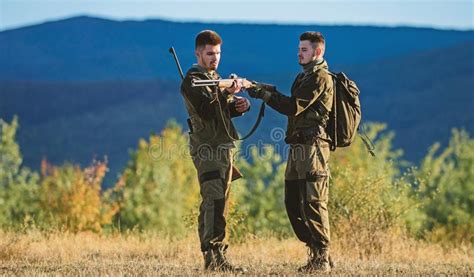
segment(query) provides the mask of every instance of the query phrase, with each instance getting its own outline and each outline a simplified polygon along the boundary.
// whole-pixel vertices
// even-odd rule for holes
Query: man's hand
[[[237,112],[242,113],[246,112],[249,108],[250,107],[250,103],[248,99],[244,98],[245,97],[234,96],[235,100],[235,107]]]
[[[267,102],[270,98],[273,92],[277,92],[275,86],[267,84],[259,83],[253,81],[253,86],[246,89],[250,97],[254,98],[261,99],[265,102]]]
[[[262,88],[255,86],[256,87],[247,88],[247,91],[250,97],[260,99],[262,99],[264,95],[264,92]]]
[[[232,85],[231,87],[226,88],[226,89],[229,94],[235,94],[240,92],[242,88],[241,83],[240,83],[236,80],[235,80]],[[233,74],[230,74],[229,79],[237,79],[238,77],[235,73],[231,73]]]
[[[226,88],[226,91],[230,94],[235,94],[240,92],[242,88],[241,84],[236,80],[235,80],[232,85],[231,87]]]

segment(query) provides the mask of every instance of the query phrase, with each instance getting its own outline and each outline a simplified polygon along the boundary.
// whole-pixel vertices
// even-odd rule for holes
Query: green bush
[[[386,126],[382,124],[372,124],[367,126],[367,135],[374,139],[376,157],[371,156],[359,137],[349,148],[337,149],[330,161],[332,178],[329,204],[331,225],[333,237],[344,241],[344,245],[351,248],[360,249],[362,255],[370,255],[374,252],[382,251],[382,247],[387,236],[396,236],[407,229],[408,216],[416,212],[416,204],[410,197],[409,193],[411,186],[399,172],[401,151],[392,149],[392,140],[395,134],[384,132]]]
[[[188,137],[176,123],[170,122],[160,135],[151,135],[148,140],[140,140],[117,184],[110,190],[102,191],[101,187],[107,167],[105,162],[95,162],[84,169],[68,163],[58,167],[43,162],[41,175],[22,166],[22,156],[15,137],[19,122],[15,117],[10,124],[0,120],[0,228],[19,228],[32,221],[42,228],[62,228],[72,231],[92,230],[101,231],[106,226],[118,226],[122,229],[135,229],[160,232],[174,236],[195,232],[200,199],[199,186],[195,170],[188,152]],[[351,147],[331,152],[330,163],[331,178],[329,207],[332,237],[346,246],[361,250],[361,255],[370,255],[382,251],[383,242],[386,238],[409,234],[439,242],[457,243],[462,242],[473,244],[472,231],[474,227],[474,141],[467,132],[454,130],[449,145],[443,149],[437,144],[433,145],[419,167],[406,168],[406,164],[402,160],[402,151],[392,149],[393,132],[386,132],[384,124],[369,124],[368,136],[375,139],[376,157],[370,156],[361,140],[357,139]],[[250,147],[250,158],[245,158],[237,151],[236,164],[244,174],[244,178],[232,184],[228,226],[232,238],[238,242],[250,235],[286,237],[294,236],[284,208],[284,171],[287,163],[281,158],[287,153],[278,153],[275,145],[267,145],[262,148]]]
[[[277,153],[272,145],[266,145],[263,149],[259,149],[255,146],[250,148],[250,161],[238,157],[237,164],[245,177],[241,180],[236,182],[234,186],[236,198],[235,205],[245,216],[240,224],[241,234],[245,231],[252,234],[261,235],[269,235],[286,236],[291,234],[291,227],[286,215],[284,203],[284,173],[286,164],[282,159],[281,155]]]
[[[414,178],[413,183],[415,187],[414,194],[422,204],[421,208],[426,217],[421,227],[421,231],[431,240],[443,242],[465,242],[474,243],[473,231],[474,229],[474,141],[466,131],[453,130],[451,139],[448,146],[442,151],[439,143],[434,144],[430,149],[427,155],[423,160],[420,167],[413,170],[413,174]]]
[[[0,212],[0,227],[12,227],[20,225],[29,220],[36,218],[40,210],[38,194],[38,183],[39,177],[37,173],[32,172],[27,168],[21,167],[22,159],[19,146],[15,141],[15,137],[18,126],[18,119],[15,117],[10,124],[0,119]]]
[[[140,140],[137,150],[131,154],[131,159],[125,169],[115,189],[115,196],[120,202],[120,210],[116,218],[117,223],[123,228],[134,228],[145,229],[175,235],[184,234],[187,230],[187,225],[184,218],[195,210],[199,199],[199,187],[195,170],[188,152],[187,143],[187,137],[176,124],[170,123],[162,132],[160,136],[156,135],[150,136],[149,140]]]

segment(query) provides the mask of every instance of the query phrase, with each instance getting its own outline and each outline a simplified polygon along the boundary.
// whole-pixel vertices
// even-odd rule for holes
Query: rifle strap
[[[259,125],[261,121],[264,116],[265,106],[265,102],[261,101],[263,102],[261,103],[259,113],[256,121],[251,129],[248,134],[241,138],[240,139],[240,140],[244,140],[248,138],[255,132]]]
[[[244,136],[240,138],[239,136],[235,137],[230,134],[229,128],[226,123],[224,118],[222,106],[219,98],[217,94],[215,100],[217,100],[219,106],[220,116],[228,137],[233,140],[235,141],[240,140],[242,141],[248,138],[255,132],[264,116],[265,104],[266,103],[262,101],[257,119],[255,123],[249,132],[249,133]]]

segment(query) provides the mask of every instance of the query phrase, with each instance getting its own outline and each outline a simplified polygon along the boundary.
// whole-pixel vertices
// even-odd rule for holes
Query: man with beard
[[[330,236],[328,210],[329,171],[328,166],[330,138],[326,132],[326,128],[333,101],[333,81],[331,75],[329,75],[327,62],[323,58],[325,50],[325,40],[322,34],[318,32],[304,32],[300,37],[298,56],[303,71],[297,75],[291,89],[291,97],[276,91],[268,91],[261,87],[247,89],[251,97],[263,99],[269,106],[288,117],[288,122],[285,141],[290,145],[287,166],[285,174],[285,203],[288,216],[296,236],[310,248],[310,254],[307,264],[299,268],[299,272],[330,272],[329,251]]]
[[[204,258],[204,266],[207,270],[231,272],[246,272],[243,268],[234,266],[228,262],[225,256],[227,246],[224,242],[226,235],[226,224],[225,211],[227,210],[231,181],[233,173],[233,158],[234,138],[238,137],[237,132],[231,120],[232,117],[239,116],[250,109],[250,103],[246,98],[234,96],[242,88],[236,81],[233,86],[222,90],[215,86],[192,87],[192,80],[210,80],[221,79],[217,71],[220,60],[222,39],[216,32],[209,30],[204,30],[197,35],[195,41],[195,54],[198,61],[188,71],[181,85],[181,91],[189,116],[188,122],[190,129],[190,151],[198,176],[202,200],[198,218],[198,229],[201,246]]]

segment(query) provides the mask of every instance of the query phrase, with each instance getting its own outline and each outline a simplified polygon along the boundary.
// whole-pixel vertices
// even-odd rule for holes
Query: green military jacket
[[[325,130],[329,119],[329,113],[332,109],[333,95],[334,92],[332,76],[329,75],[327,62],[321,59],[304,66],[304,71],[297,75],[291,89],[291,96],[289,97],[279,92],[275,92],[267,93],[268,97],[264,98],[265,102],[270,106],[279,112],[288,116],[287,133],[286,131],[287,138],[302,130],[313,129],[317,129],[319,137],[330,142],[330,139]]]
[[[188,122],[190,129],[189,133],[190,137],[191,154],[195,153],[199,147],[204,145],[213,147],[222,146],[234,147],[233,138],[237,138],[237,132],[231,120],[232,117],[243,115],[237,112],[233,103],[233,96],[228,94],[224,91],[220,91],[218,87],[191,87],[192,78],[200,80],[207,79],[221,79],[217,72],[209,72],[204,68],[195,63],[188,71],[181,84],[181,93],[183,97],[189,117]],[[216,97],[219,97],[218,102]]]

